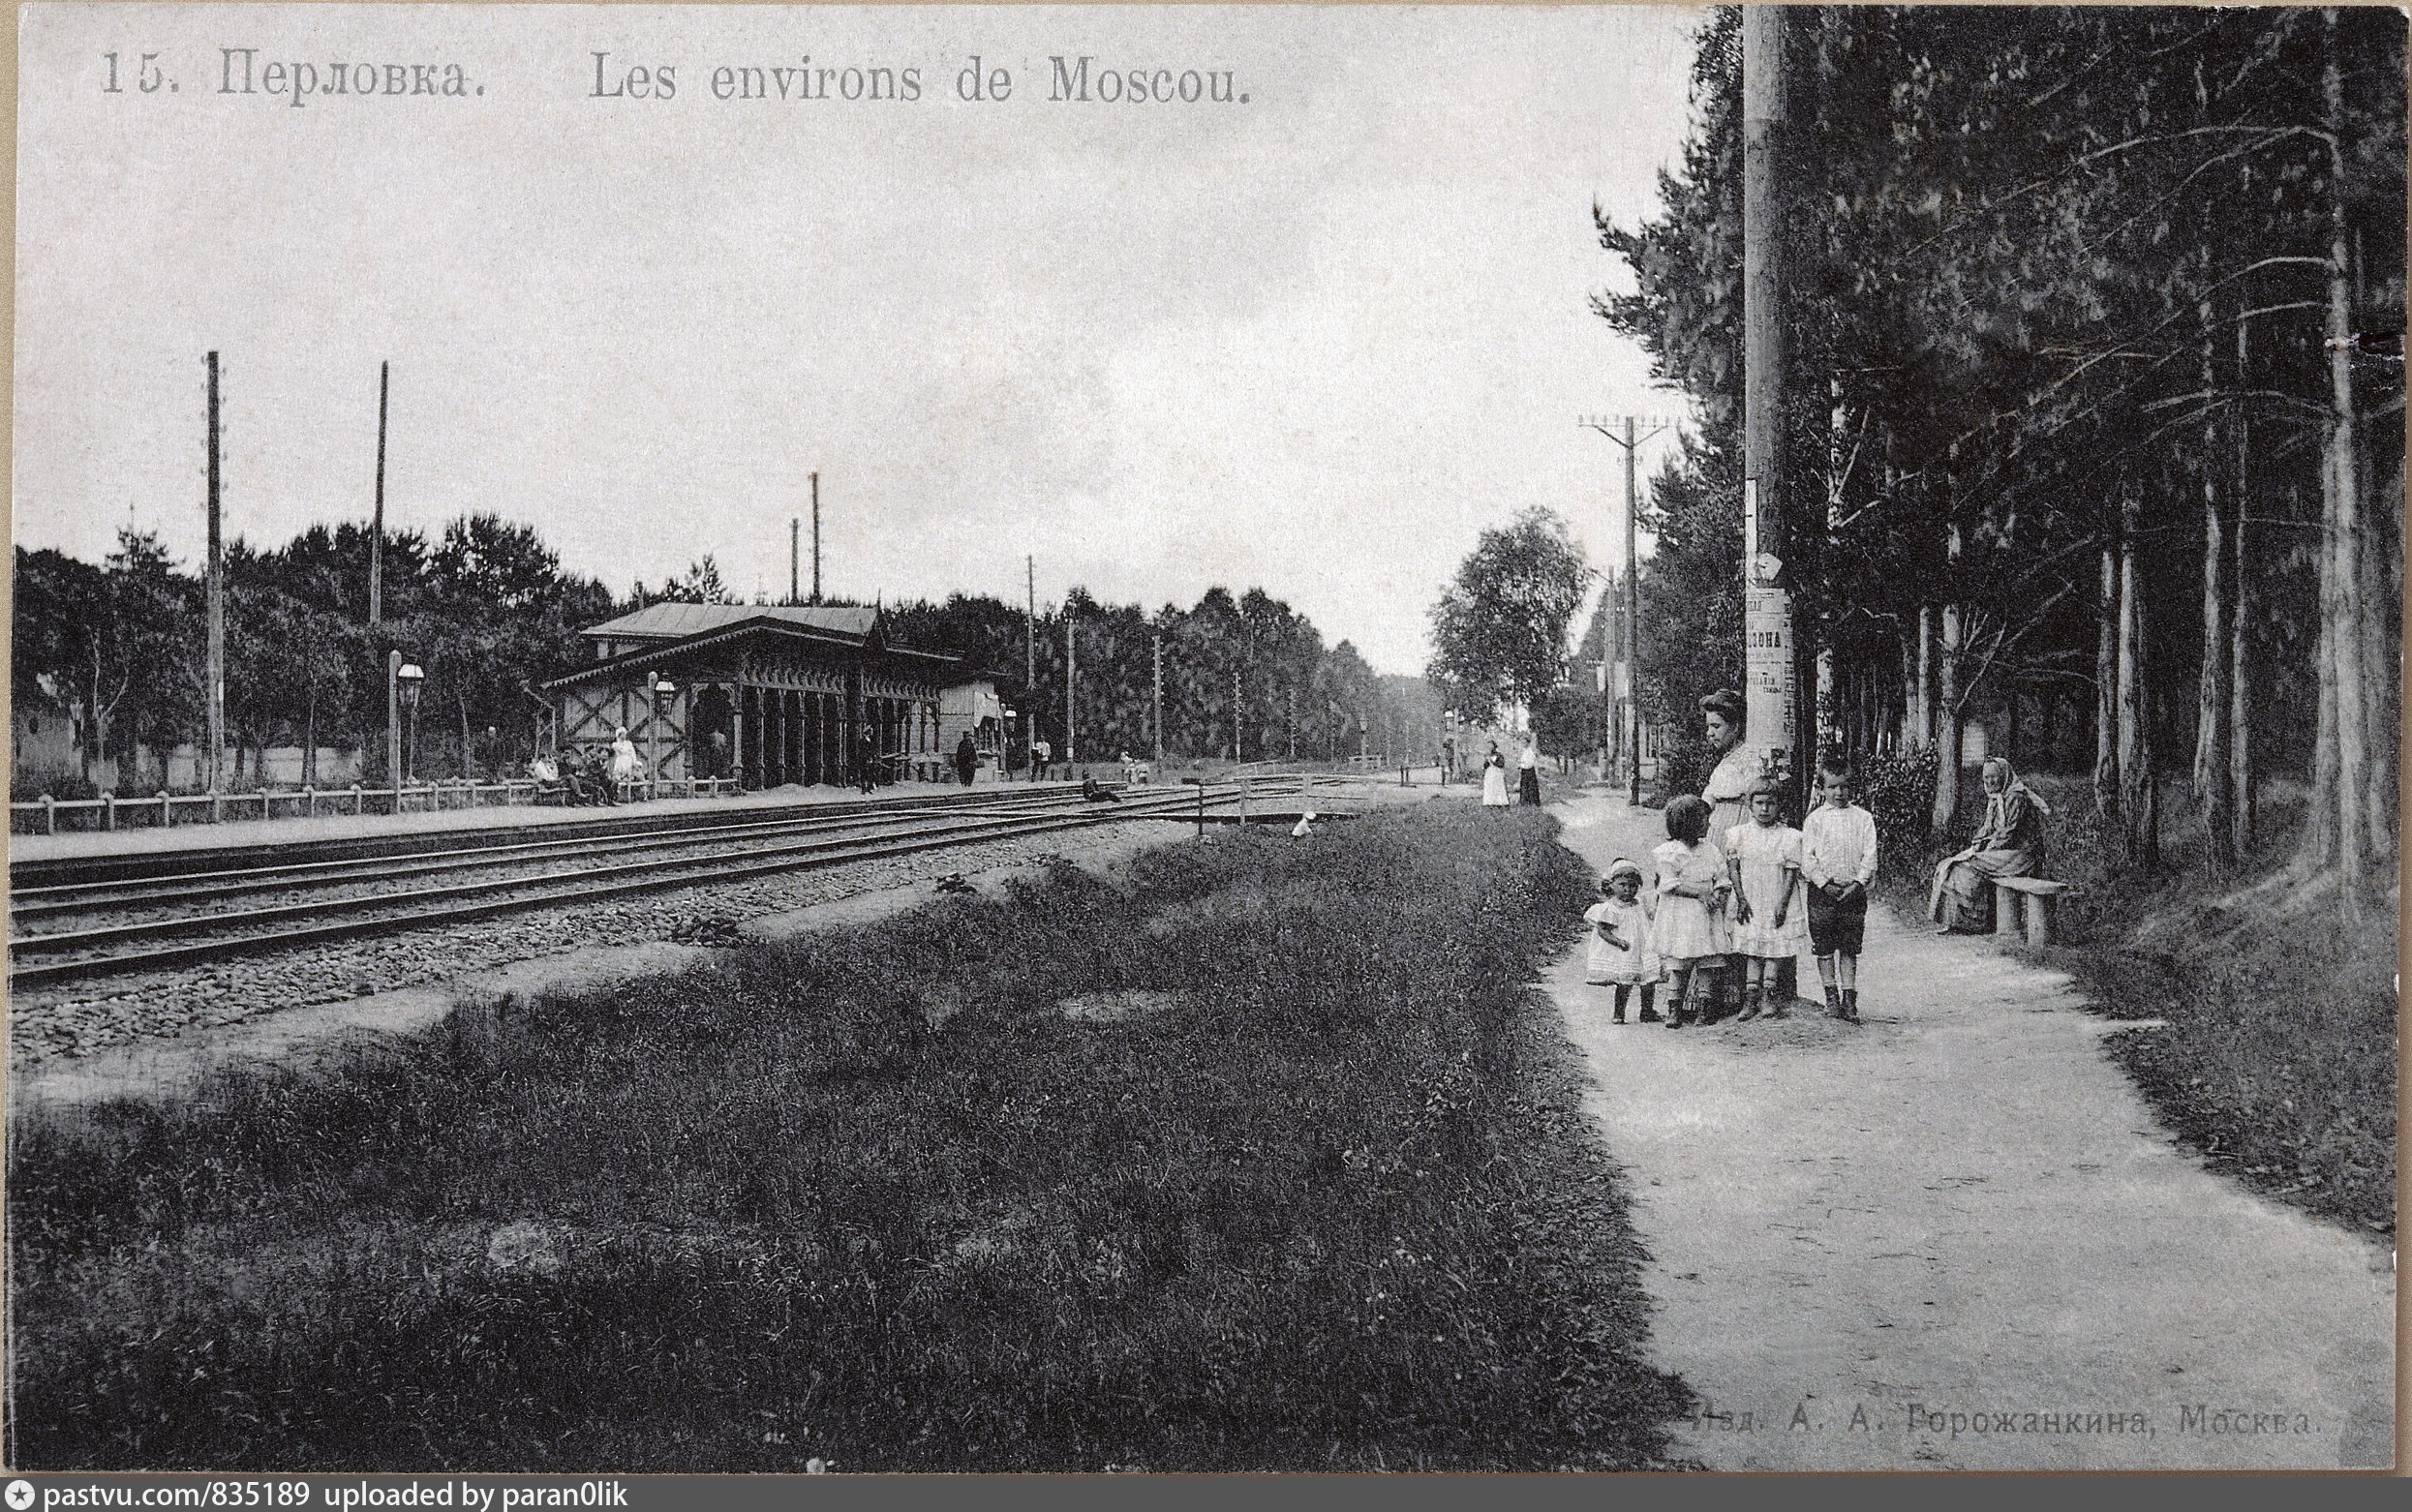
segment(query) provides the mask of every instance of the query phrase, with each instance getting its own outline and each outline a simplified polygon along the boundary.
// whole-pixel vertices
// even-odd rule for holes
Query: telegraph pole
[[[1784,559],[1788,550],[1784,528],[1785,453],[1781,420],[1786,359],[1783,319],[1785,236],[1784,157],[1787,131],[1785,68],[1786,19],[1780,6],[1757,3],[1744,10],[1744,235],[1746,743],[1763,757],[1792,752],[1795,725],[1792,607]]]
[[[373,627],[380,622],[382,612],[382,571],[389,361],[381,361],[379,424],[376,463],[373,523],[370,549],[367,622]]]
[[[1239,672],[1236,668],[1232,674],[1232,712],[1234,737],[1233,759],[1236,765],[1241,760],[1241,680]]]
[[[800,521],[791,516],[791,569],[790,591],[787,603],[792,605],[800,602]]]
[[[812,560],[812,604],[816,606],[822,602],[822,532],[817,469],[809,473],[813,550]]]
[[[1159,628],[1153,637],[1152,726],[1154,739],[1154,761],[1160,769],[1165,761],[1165,745],[1163,720],[1163,634]]]
[[[225,585],[222,543],[219,353],[213,349],[206,354],[207,391],[206,574],[207,691],[206,700],[209,747],[206,769],[208,787],[212,793],[220,792],[225,742]]]
[[[1076,738],[1074,701],[1077,680],[1077,624],[1073,603],[1068,592],[1063,605],[1066,634],[1066,707],[1064,711],[1065,756],[1068,765],[1076,760],[1075,745]]]
[[[1579,426],[1599,433],[1622,448],[1624,494],[1625,698],[1628,703],[1626,736],[1630,804],[1638,805],[1640,800],[1639,763],[1641,723],[1638,695],[1640,683],[1638,674],[1637,446],[1673,427],[1673,421],[1653,419],[1648,433],[1637,433],[1638,419],[1631,414],[1620,417],[1587,416],[1578,418]],[[1613,704],[1616,693],[1613,687],[1608,691]]]
[[[1025,697],[1025,701],[1037,692],[1035,647],[1035,611],[1034,558],[1025,556],[1025,588],[1027,596],[1025,606],[1025,689],[1029,690]],[[1036,732],[1036,711],[1033,707],[1027,725],[1034,739]]]

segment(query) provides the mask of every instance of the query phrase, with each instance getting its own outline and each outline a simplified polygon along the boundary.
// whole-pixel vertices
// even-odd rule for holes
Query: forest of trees
[[[1237,596],[1217,586],[1186,611],[1170,603],[1151,614],[1137,606],[1102,604],[1076,588],[1062,604],[1042,607],[1035,630],[1036,687],[1026,681],[1030,641],[1024,609],[983,596],[887,606],[892,633],[907,644],[945,650],[995,674],[1008,706],[1024,714],[1019,729],[1036,728],[1061,758],[1065,734],[1066,624],[1078,635],[1072,728],[1084,760],[1153,752],[1154,658],[1159,638],[1163,649],[1163,742],[1168,756],[1251,761],[1345,758],[1366,753],[1434,759],[1442,723],[1439,700],[1417,679],[1376,674],[1347,639],[1328,648],[1314,623],[1258,588]]]
[[[2359,888],[2393,878],[2404,438],[2399,334],[2405,292],[2405,17],[2393,10],[1832,8],[1788,12],[1786,69],[1796,146],[1781,161],[1786,263],[1788,566],[1795,603],[1804,740],[1939,751],[1936,822],[1953,810],[1962,732],[1974,720],[2023,757],[2091,774],[2131,865],[2153,862],[2166,790],[2184,792],[2218,864],[2250,840],[2257,783],[2279,773],[2310,784],[2303,856]],[[1740,679],[1743,125],[1739,11],[1725,9],[1701,28],[1685,162],[1662,179],[1664,212],[1635,227],[1597,217],[1603,245],[1633,270],[1635,291],[1598,299],[1598,314],[1640,341],[1695,406],[1698,428],[1655,478],[1640,620],[1643,697],[1655,717],[1690,729],[1698,693]]]
[[[532,528],[484,513],[453,520],[433,542],[414,532],[388,532],[382,557],[381,622],[367,624],[368,531],[357,525],[317,526],[271,552],[235,541],[227,549],[227,711],[232,786],[258,785],[264,747],[302,745],[307,782],[319,745],[364,745],[374,780],[382,780],[386,652],[396,648],[426,670],[414,771],[429,775],[488,774],[532,753],[541,705],[526,690],[582,660],[578,629],[658,599],[736,603],[710,555],[654,591],[637,582],[624,598],[563,566]],[[899,643],[954,653],[998,675],[1000,692],[1062,750],[1066,616],[1079,629],[1076,731],[1084,756],[1152,752],[1154,644],[1164,640],[1164,743],[1173,755],[1267,758],[1342,756],[1413,747],[1428,761],[1441,720],[1437,702],[1417,680],[1378,677],[1346,640],[1328,648],[1313,623],[1257,589],[1238,596],[1217,587],[1190,609],[1101,605],[1078,590],[1037,620],[1038,688],[1025,688],[1025,612],[987,597],[886,606],[890,633]],[[50,550],[15,550],[13,682],[17,707],[72,713],[87,781],[104,752],[124,765],[122,780],[146,792],[166,784],[165,752],[205,739],[203,584],[178,568],[154,534],[122,531],[115,551],[98,566]],[[154,766],[132,770],[137,744]]]

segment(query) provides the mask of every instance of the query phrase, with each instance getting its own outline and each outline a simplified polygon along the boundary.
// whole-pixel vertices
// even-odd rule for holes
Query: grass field
[[[18,1125],[10,1151],[13,1465],[35,1467],[798,1469],[1534,1468],[1653,1465],[1685,1394],[1638,1357],[1646,1321],[1617,1177],[1591,1139],[1556,1018],[1527,983],[1583,905],[1588,878],[1539,812],[1481,813],[1453,803],[1359,819],[1309,840],[1238,831],[1145,854],[1111,883],[1065,866],[1001,899],[947,900],[854,937],[749,952],[659,990],[465,1009],[440,1036],[309,1078],[228,1078],[190,1105]]]
[[[2063,943],[2037,953],[2073,973],[2098,1010],[2120,1018],[2161,1019],[2165,1027],[2117,1034],[2106,1043],[2164,1121],[2210,1163],[2272,1196],[2371,1232],[2393,1234],[2396,1219],[2397,928],[2394,896],[2375,902],[2358,926],[2342,919],[2332,879],[2304,879],[2288,870],[2304,801],[2301,793],[2273,783],[2264,790],[2257,853],[2232,875],[2214,878],[2204,868],[2201,832],[2179,783],[2163,793],[2162,868],[2152,875],[2113,875],[2113,842],[2085,781],[2030,777],[2053,806],[2051,872],[2078,889],[2062,905]],[[1949,846],[1938,845],[1922,862],[1907,857],[1894,875],[1896,901],[1913,913],[1924,906],[1926,867]]]

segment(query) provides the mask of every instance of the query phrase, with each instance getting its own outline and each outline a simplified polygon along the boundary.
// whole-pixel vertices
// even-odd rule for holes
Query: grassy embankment
[[[1584,901],[1588,878],[1541,814],[1477,814],[1453,805],[1356,820],[1311,841],[1235,832],[1147,854],[1111,883],[1066,867],[999,900],[948,900],[852,938],[748,952],[664,989],[467,1009],[436,1037],[305,1078],[229,1078],[189,1105],[16,1127],[10,1158],[14,1373],[11,1463],[24,1467],[793,1469],[820,1457],[840,1469],[1538,1467],[1652,1464],[1683,1391],[1638,1358],[1646,1317],[1622,1194],[1578,1108],[1575,1073],[1546,1004],[1525,983]],[[1177,1005],[1114,1022],[1067,1017],[1067,996],[1123,989],[1177,993]]]
[[[2091,786],[2082,780],[2029,777],[2052,807],[2050,871],[2077,888],[2061,906],[2061,943],[2032,954],[2074,975],[2098,1011],[2118,1018],[2162,1019],[2166,1027],[2117,1034],[2107,1043],[2163,1120],[2211,1164],[2270,1195],[2367,1231],[2392,1235],[2396,1219],[2397,926],[2394,895],[2375,901],[2359,926],[2342,922],[2333,879],[2305,879],[2288,870],[2305,802],[2300,791],[2272,783],[2263,794],[2257,853],[2230,877],[2214,877],[2205,867],[2201,829],[2183,801],[2183,782],[2163,795],[2162,867],[2150,877],[2113,875],[2115,834],[2096,812]],[[1941,843],[1887,868],[1894,900],[1912,918],[1922,918],[1932,862],[1954,846]],[[1953,834],[1961,844],[1982,814],[1972,806]]]

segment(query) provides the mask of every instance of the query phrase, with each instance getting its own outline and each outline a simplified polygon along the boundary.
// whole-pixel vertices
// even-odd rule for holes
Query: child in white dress
[[[1670,838],[1652,854],[1657,864],[1659,906],[1653,924],[1653,944],[1670,984],[1666,1020],[1669,1028],[1683,1027],[1695,980],[1707,986],[1703,964],[1712,965],[1730,951],[1724,902],[1730,886],[1725,858],[1719,847],[1706,837],[1711,809],[1700,798],[1685,794],[1667,802],[1664,819]]]
[[[1774,963],[1795,957],[1807,948],[1806,909],[1798,903],[1803,850],[1801,832],[1780,822],[1778,790],[1773,780],[1762,778],[1753,785],[1748,799],[1751,822],[1732,828],[1725,838],[1732,884],[1733,952],[1742,957],[1746,977],[1745,1003],[1737,1021],[1788,1015],[1785,1002],[1765,1003],[1765,983],[1774,977]]]
[[[1653,1000],[1661,970],[1650,943],[1651,922],[1639,898],[1643,878],[1638,864],[1621,858],[1612,863],[1601,885],[1603,899],[1590,908],[1584,917],[1592,931],[1585,983],[1614,985],[1613,1022],[1624,1024],[1632,988],[1640,988],[1640,1012],[1645,1020],[1654,1017]]]

